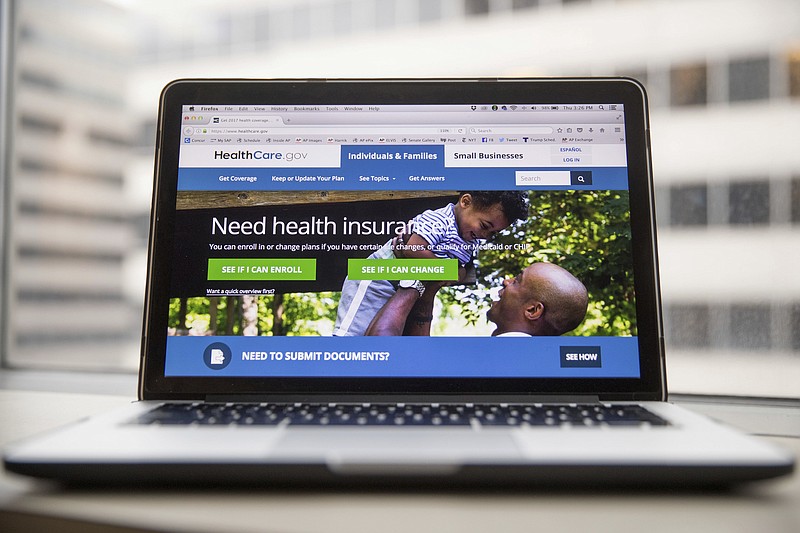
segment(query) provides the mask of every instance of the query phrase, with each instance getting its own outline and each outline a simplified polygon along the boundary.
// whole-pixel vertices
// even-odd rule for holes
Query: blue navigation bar
[[[465,166],[445,166],[444,146],[342,146],[339,167],[290,167],[180,167],[178,175],[178,190],[406,190],[628,190],[627,167],[590,166],[570,167],[530,167],[494,166],[471,167]],[[568,176],[565,184],[539,184],[519,179],[520,173],[564,171]],[[590,179],[577,180],[579,173],[589,173]]]

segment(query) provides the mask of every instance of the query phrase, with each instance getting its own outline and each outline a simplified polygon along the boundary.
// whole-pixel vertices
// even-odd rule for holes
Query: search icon
[[[593,185],[592,176],[592,171],[570,171],[570,185]]]

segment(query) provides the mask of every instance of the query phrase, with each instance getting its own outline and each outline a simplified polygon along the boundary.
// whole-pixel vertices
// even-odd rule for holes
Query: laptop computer
[[[4,464],[9,471],[74,483],[195,482],[268,484],[302,482],[553,484],[723,484],[774,477],[793,471],[794,459],[784,452],[668,403],[659,290],[647,103],[643,86],[629,79],[303,80],[177,80],[161,94],[138,402],[116,412],[83,421],[5,449]]]

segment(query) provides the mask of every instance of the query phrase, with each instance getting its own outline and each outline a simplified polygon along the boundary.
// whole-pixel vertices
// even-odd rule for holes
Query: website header
[[[573,143],[553,146],[511,145],[486,146],[478,144],[446,145],[438,150],[422,151],[413,147],[383,147],[379,150],[365,146],[315,145],[291,146],[259,145],[237,146],[214,146],[190,144],[182,148],[180,158],[180,167],[187,168],[341,168],[362,162],[407,162],[434,163],[437,168],[500,168],[517,167],[522,168],[551,167],[564,168],[593,166],[598,167],[623,167],[626,163],[626,151],[624,145],[592,145]],[[343,157],[347,161],[347,165],[342,164]]]

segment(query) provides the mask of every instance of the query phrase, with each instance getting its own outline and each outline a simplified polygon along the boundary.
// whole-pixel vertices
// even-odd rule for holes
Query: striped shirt
[[[423,238],[431,245],[430,249],[437,257],[458,259],[461,264],[471,262],[482,240],[469,241],[465,240],[460,236],[454,210],[454,204],[451,203],[439,209],[425,211],[413,219],[413,232]]]

